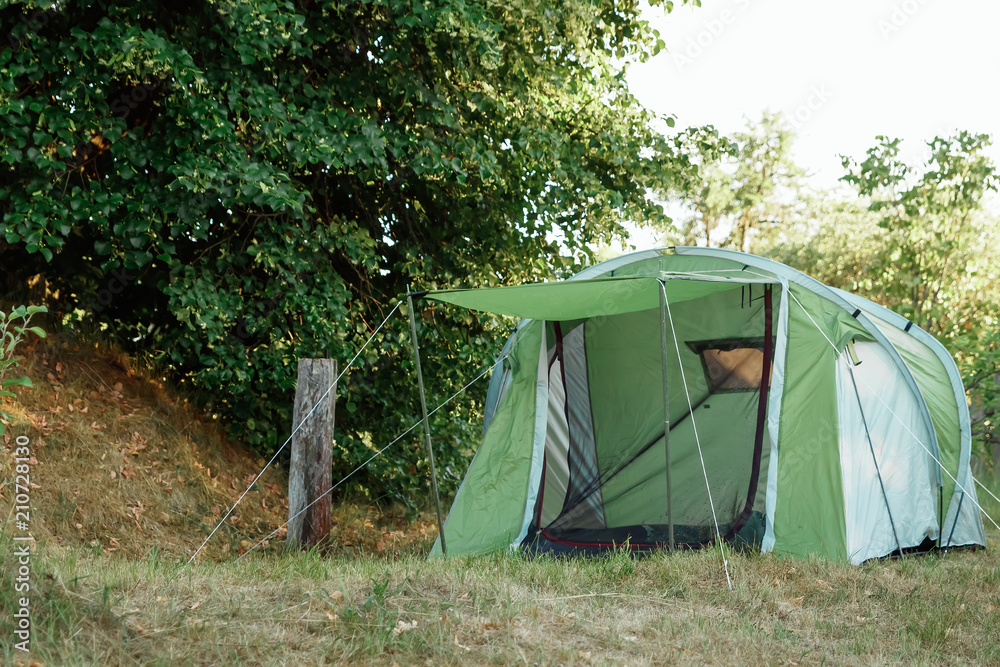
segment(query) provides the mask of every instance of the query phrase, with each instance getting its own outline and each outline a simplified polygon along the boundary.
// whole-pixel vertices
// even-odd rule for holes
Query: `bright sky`
[[[678,0],[674,12],[664,18],[662,8],[646,12],[668,47],[649,63],[632,65],[627,78],[639,101],[657,112],[676,114],[679,127],[713,124],[726,135],[745,127],[745,119],[758,120],[765,109],[782,111],[797,133],[795,160],[812,173],[815,186],[832,187],[843,173],[838,153],[860,158],[880,134],[902,138],[905,158],[919,160],[928,139],[962,129],[990,134],[1000,142],[1000,51],[997,47],[1000,24],[1000,2],[981,0],[841,0],[832,3],[809,0],[704,0],[701,8],[681,6]],[[652,241],[639,234],[632,241],[642,248]],[[1000,163],[1000,146],[991,146],[992,159]]]

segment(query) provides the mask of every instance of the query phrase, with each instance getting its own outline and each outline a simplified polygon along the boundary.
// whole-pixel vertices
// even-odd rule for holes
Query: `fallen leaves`
[[[135,521],[136,525],[139,530],[143,530],[139,520],[142,513],[145,509],[144,505],[140,502],[134,506],[130,508],[132,516]]]
[[[132,440],[125,455],[138,456],[139,452],[146,450],[146,439],[141,436],[138,432],[134,432]]]

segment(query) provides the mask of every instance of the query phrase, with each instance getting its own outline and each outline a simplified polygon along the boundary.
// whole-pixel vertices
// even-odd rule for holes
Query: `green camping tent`
[[[777,262],[729,250],[680,248],[636,252],[595,266],[566,281],[513,287],[429,292],[425,298],[522,318],[494,368],[486,405],[484,436],[443,527],[449,555],[476,554],[511,548],[535,552],[595,552],[623,546],[638,550],[703,546],[716,538],[753,544],[762,551],[804,556],[812,554],[855,563],[909,549],[986,544],[970,469],[970,426],[964,390],[955,364],[940,343],[907,320],[867,300],[824,285]]]

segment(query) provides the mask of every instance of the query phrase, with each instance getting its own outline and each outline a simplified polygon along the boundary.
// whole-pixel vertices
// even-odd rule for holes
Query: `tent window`
[[[764,364],[764,339],[728,339],[724,340],[688,342],[687,344],[701,359],[707,383],[711,393],[756,391],[760,389]]]

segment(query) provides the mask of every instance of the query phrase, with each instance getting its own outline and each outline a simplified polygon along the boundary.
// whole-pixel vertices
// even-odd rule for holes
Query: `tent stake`
[[[416,325],[412,295],[408,289],[407,298],[415,362],[421,405],[423,426],[430,465],[432,486],[435,500],[442,554],[447,557],[447,553],[436,473],[435,461],[433,453],[424,385],[421,368]]]
[[[661,368],[663,391],[664,423],[664,440],[666,463],[667,518],[668,522],[668,537],[670,550],[675,550],[674,526],[672,512],[671,473],[669,440],[670,430],[669,407],[667,351],[666,316],[665,305],[666,307],[665,284],[661,279],[660,284],[660,317],[661,339]]]

